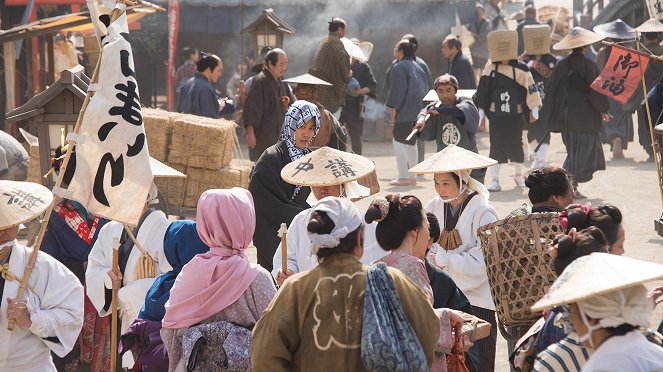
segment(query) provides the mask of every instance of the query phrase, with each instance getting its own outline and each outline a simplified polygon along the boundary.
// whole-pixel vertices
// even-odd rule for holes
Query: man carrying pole
[[[47,254],[37,252],[31,266],[25,266],[31,258],[31,251],[15,240],[20,224],[37,218],[52,204],[53,194],[44,187],[34,183],[7,181],[0,181],[0,371],[13,372],[56,372],[51,356],[51,350],[57,355],[63,357],[74,347],[83,324],[83,288],[74,274],[63,265]],[[19,283],[22,277],[29,277],[25,285],[28,289],[19,295]],[[8,329],[10,318],[16,321],[12,331]]]

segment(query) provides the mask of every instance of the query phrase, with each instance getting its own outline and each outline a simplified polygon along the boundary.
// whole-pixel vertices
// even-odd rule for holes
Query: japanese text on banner
[[[649,62],[649,56],[624,47],[613,45],[608,60],[600,74],[592,83],[591,88],[604,95],[624,105],[628,101],[640,84],[642,75],[646,69]]]

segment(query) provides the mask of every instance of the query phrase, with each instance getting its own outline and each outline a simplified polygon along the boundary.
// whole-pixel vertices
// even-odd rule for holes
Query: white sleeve
[[[41,338],[43,343],[57,355],[63,357],[71,351],[76,344],[83,322],[84,290],[76,276],[64,266],[50,257],[46,258],[42,256],[37,263],[37,272],[32,278],[39,278],[38,282],[33,283],[36,293],[29,297],[29,307],[32,324],[29,331]],[[54,336],[58,340],[47,340]]]
[[[88,297],[99,313],[100,316],[106,316],[110,314],[111,310],[109,307],[106,311],[103,309],[106,303],[106,289],[112,288],[108,273],[111,269],[112,263],[112,248],[111,244],[114,231],[117,230],[114,222],[108,222],[101,230],[98,237],[89,254],[85,280],[86,284],[86,292]]]
[[[443,249],[438,249],[436,256],[436,261],[439,266],[444,267],[446,272],[451,276],[462,291],[468,291],[479,287],[485,283],[487,276],[482,247],[477,239],[477,245],[461,253],[450,252]],[[479,221],[479,227],[487,224],[496,221],[496,217],[491,210],[484,212]]]

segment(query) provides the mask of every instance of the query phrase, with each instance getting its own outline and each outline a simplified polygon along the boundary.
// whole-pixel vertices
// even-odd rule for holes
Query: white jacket
[[[494,208],[486,203],[478,194],[468,203],[458,220],[456,227],[461,239],[461,245],[453,250],[445,251],[436,242],[434,245],[437,263],[444,271],[448,273],[470,301],[471,305],[490,310],[495,310],[495,306],[491,295],[481,243],[477,235],[477,228],[497,220],[497,214]],[[444,203],[439,196],[434,198],[426,205],[425,209],[435,214],[439,221],[440,227],[444,228]]]
[[[76,276],[62,264],[47,254],[39,252],[23,299],[27,299],[32,324],[29,329],[23,329],[17,324],[12,332],[7,329],[7,298],[14,299],[17,295],[21,279],[32,251],[14,241],[9,262],[9,269],[19,280],[5,281],[2,299],[0,306],[0,371],[9,372],[56,372],[51,356],[51,351],[62,358],[71,351],[77,341],[83,322],[83,306],[84,294],[82,285]],[[49,337],[57,337],[57,342],[51,339]]]
[[[296,215],[289,226],[286,236],[287,250],[287,269],[291,270],[296,273],[316,268],[318,264],[316,255],[311,254],[311,243],[306,230],[307,224],[305,219],[311,209],[307,209]],[[374,261],[385,256],[389,253],[381,248],[377,242],[375,232],[378,223],[374,222],[370,224],[366,224],[364,232],[364,252],[360,260],[366,264],[370,264]],[[282,268],[282,249],[280,243],[273,259],[273,269],[272,274],[275,279]]]

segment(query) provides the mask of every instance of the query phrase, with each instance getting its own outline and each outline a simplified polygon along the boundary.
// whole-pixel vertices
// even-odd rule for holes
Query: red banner
[[[175,88],[174,84],[175,74],[175,66],[177,47],[177,43],[179,27],[179,15],[180,13],[179,0],[169,0],[168,17],[168,60],[166,86],[167,84],[167,111],[175,111]]]
[[[645,53],[640,53],[634,50],[622,47],[616,45],[612,45],[611,52],[608,60],[600,74],[593,82],[591,88],[604,95],[624,105],[628,101],[640,84],[642,76],[649,62],[649,55]]]

